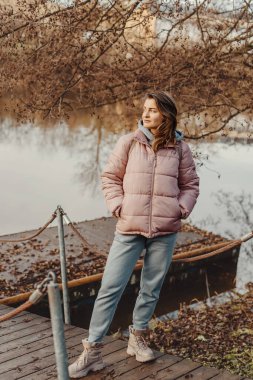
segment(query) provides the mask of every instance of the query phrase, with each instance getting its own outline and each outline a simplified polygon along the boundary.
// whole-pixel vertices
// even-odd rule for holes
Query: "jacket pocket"
[[[121,204],[119,214],[119,218],[123,218],[122,217],[124,213],[124,207],[125,209],[124,205],[125,201],[125,196],[124,196]]]
[[[120,218],[121,208],[121,206],[118,206],[114,212],[113,213],[113,217],[114,215],[117,219]]]

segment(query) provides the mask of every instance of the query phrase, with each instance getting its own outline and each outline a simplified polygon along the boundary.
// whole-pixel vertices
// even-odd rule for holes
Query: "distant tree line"
[[[130,105],[133,99],[137,99],[146,91],[156,89],[165,89],[171,92],[179,104],[181,120],[187,136],[197,139],[227,128],[232,128],[232,122],[246,125],[251,123],[253,104],[253,21],[252,0],[246,0],[239,6],[230,10],[218,10],[211,0],[192,1],[172,0],[167,2],[151,0],[135,1],[112,0],[108,1],[90,0],[75,0],[67,5],[46,0],[0,0],[0,50],[1,70],[0,83],[2,112],[12,111],[18,119],[33,119],[38,116],[53,119],[66,118],[76,111],[126,100]]]

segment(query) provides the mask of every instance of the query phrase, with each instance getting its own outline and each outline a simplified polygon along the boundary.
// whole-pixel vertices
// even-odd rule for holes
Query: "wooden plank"
[[[19,319],[20,322],[15,324],[10,322],[5,325],[5,327],[0,329],[0,333],[1,343],[2,341],[2,337],[6,336],[7,335],[9,336],[18,331],[22,334],[22,331],[26,329],[30,329],[34,331],[35,327],[43,322],[47,322],[49,320],[45,319],[41,319],[38,315],[37,318],[32,318],[24,316],[21,320]]]
[[[199,363],[194,362],[189,359],[181,359],[183,360],[179,361],[172,365],[157,372],[155,378],[157,380],[165,379],[168,380],[174,380],[178,378],[183,375],[188,375],[189,372],[199,367],[201,367],[201,364]],[[142,377],[142,379],[154,379],[154,375],[150,374],[145,377]]]
[[[5,342],[5,344],[4,345],[0,345],[0,354],[16,348],[27,344],[52,335],[51,326],[49,323],[46,329],[44,325],[42,326],[38,326],[36,334],[32,334],[21,337],[19,339],[10,341],[11,342]]]
[[[39,348],[46,347],[53,344],[53,340],[52,333],[51,330],[49,335],[41,339],[37,340],[37,339],[33,342],[14,348],[13,349],[0,354],[0,364],[10,360],[13,359],[20,358],[20,357],[29,353],[30,354],[39,349]],[[65,338],[71,336],[76,336],[74,335],[80,336],[80,334],[73,326],[69,326],[65,331]],[[1,372],[1,366],[0,368],[0,374]]]
[[[26,355],[22,356],[22,360],[20,365],[20,362],[14,359],[12,363],[8,362],[8,366],[14,369],[13,372],[11,369],[8,373],[4,372],[4,375],[10,379],[18,379],[20,372],[24,376],[28,372],[29,374],[35,370],[43,369],[44,367],[55,363],[55,359],[53,342],[52,340],[52,344],[48,346],[42,348],[38,347],[39,349],[30,353]],[[72,327],[72,330],[75,331],[75,337],[68,337],[68,334],[65,335],[66,339],[67,347],[71,345],[73,349],[77,351],[76,355],[82,351],[81,339],[87,335],[87,330]],[[37,364],[39,359],[43,359],[43,363],[42,366]],[[106,340],[110,342],[113,340],[109,336]],[[34,368],[31,364],[36,360],[36,365]],[[7,368],[2,366],[2,371],[6,371]],[[76,348],[80,345],[79,349]],[[12,364],[12,366],[9,365]]]
[[[2,329],[7,328],[7,329],[12,325],[17,324],[31,320],[38,318],[42,318],[38,315],[31,314],[27,312],[26,314],[20,314],[12,318],[7,320],[0,323],[0,331],[2,331]]]
[[[164,354],[160,352],[155,352],[156,360],[144,363],[137,362],[135,357],[128,358],[125,362],[115,368],[116,379],[118,377],[123,380],[135,380],[144,379],[148,376],[152,376],[155,377],[159,371],[172,365],[177,362],[183,360],[181,358],[167,354]]]
[[[50,320],[45,320],[47,321],[43,321],[36,326],[32,327],[31,329],[29,328],[24,328],[20,331],[16,331],[11,334],[10,336],[6,335],[4,335],[1,339],[1,349],[3,345],[4,346],[5,343],[9,343],[11,341],[16,341],[17,339],[21,339],[26,336],[29,335],[36,333],[39,330],[40,331],[44,329],[49,328],[51,327],[51,323]]]
[[[0,353],[2,353],[30,343],[38,340],[52,335],[51,325],[49,322],[46,329],[44,325],[42,325],[37,327],[37,331],[36,334],[29,334],[25,336],[20,337],[19,339],[10,341],[11,342],[7,342],[3,345],[0,345]]]
[[[52,378],[56,379],[55,355],[54,354],[44,359],[41,368],[39,368],[39,365],[36,365],[36,368],[33,368],[33,372],[30,367],[30,371],[24,375],[24,371],[22,371],[22,379],[27,380],[39,380]],[[105,345],[102,351],[103,353],[103,357],[106,357],[107,353],[116,352],[126,346],[126,342],[119,340],[115,340],[113,341],[105,342]],[[79,339],[78,343],[69,348],[68,340],[66,340],[68,352],[68,357],[71,358],[68,362],[72,363],[78,355],[79,356],[83,349]],[[127,348],[124,348],[125,353]],[[16,377],[17,380],[21,377]]]
[[[55,356],[54,355],[54,351],[53,336],[48,341],[47,345],[41,345],[41,341],[37,342],[38,344],[37,350],[33,347],[32,351],[30,351],[22,355],[13,358],[2,363],[0,369],[0,373],[5,375],[7,379],[12,379],[13,370],[15,371],[16,367],[19,367],[19,373],[23,372],[23,368],[31,367],[34,362],[42,363],[43,366],[46,361],[46,358],[51,355]],[[80,341],[80,334],[73,329],[70,329],[66,335],[66,337],[68,344],[75,345]],[[14,379],[17,376],[15,375]]]
[[[0,303],[1,308],[0,309],[0,314],[1,316],[4,315],[13,310],[13,308],[8,307],[4,305],[1,305]],[[27,311],[22,311],[19,315],[29,314],[29,312]]]
[[[48,320],[48,318],[32,313],[29,312],[29,308],[28,310],[24,311],[9,319],[5,321],[0,323],[0,330],[1,332],[2,328],[8,327],[13,324],[20,323],[20,321],[23,317],[24,321],[24,322],[28,319],[30,320],[39,318],[42,320]],[[14,309],[16,309],[15,308],[7,306],[8,305],[1,305],[0,303],[0,315],[2,316],[8,313]]]
[[[8,308],[7,305],[4,305],[0,304],[0,313],[1,313],[2,309],[5,313],[7,308]],[[0,315],[1,315],[1,314],[0,314]]]
[[[219,370],[213,367],[201,366],[194,370],[189,372],[188,373],[187,375],[189,379],[194,380],[208,380],[213,378],[213,376],[217,375],[219,372]],[[185,380],[186,378],[186,376],[184,375],[179,377],[178,376],[177,380]]]
[[[3,304],[0,304],[0,314],[2,310],[5,314],[6,310],[10,311],[14,310],[12,309],[14,308],[7,305]]]
[[[212,380],[239,380],[242,378],[238,375],[236,375],[232,374],[226,370],[221,370],[219,374],[213,377]]]
[[[4,363],[1,367],[2,374],[9,380],[15,380],[25,376],[26,375],[30,376],[33,372],[37,371],[55,363],[55,358],[53,340],[51,345],[37,350],[31,353]],[[80,344],[80,335],[72,337],[67,337],[66,342],[67,348],[72,347],[78,347],[78,344]]]

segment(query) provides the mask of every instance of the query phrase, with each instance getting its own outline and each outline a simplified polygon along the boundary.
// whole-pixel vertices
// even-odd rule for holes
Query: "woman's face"
[[[144,127],[148,128],[153,134],[154,134],[157,127],[162,124],[164,118],[163,116],[158,109],[155,100],[152,98],[147,98],[144,103],[143,108],[142,118]]]

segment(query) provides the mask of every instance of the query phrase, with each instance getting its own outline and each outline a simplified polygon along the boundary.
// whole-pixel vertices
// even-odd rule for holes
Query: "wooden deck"
[[[25,311],[14,318],[0,324],[0,380],[12,380],[16,379],[33,380],[57,379],[52,332],[50,320],[46,318]],[[186,359],[158,352],[156,353],[157,359],[153,362],[142,364],[137,362],[134,357],[129,357],[126,353],[127,342],[110,337],[106,337],[103,352],[104,359],[108,366],[102,371],[90,374],[85,379],[107,380],[111,379],[130,380],[138,380],[142,379],[159,380],[163,379],[169,380],[180,379],[205,380],[209,379],[218,380],[246,380],[246,378],[230,374],[228,371],[221,371],[212,367],[204,367],[199,363]],[[66,343],[70,363],[79,355],[82,350],[81,339],[87,336],[87,330],[72,326],[65,325],[65,332]],[[0,315],[7,313],[11,308],[0,304]]]

